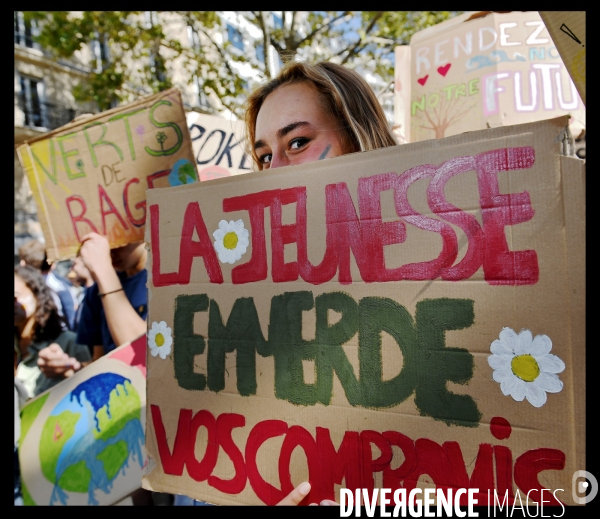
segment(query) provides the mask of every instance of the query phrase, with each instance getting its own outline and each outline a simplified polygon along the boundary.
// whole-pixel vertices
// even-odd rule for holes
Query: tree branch
[[[267,79],[271,79],[271,70],[269,64],[269,49],[271,42],[271,38],[269,29],[267,21],[265,18],[264,11],[260,11],[260,22],[263,32],[263,58],[265,66],[265,72]]]
[[[214,42],[210,36],[203,28],[197,29],[204,34],[213,46],[214,46],[221,57],[225,66],[231,75],[232,78],[237,75],[233,70],[229,64],[229,61],[218,44],[217,46],[216,42]]]
[[[320,26],[310,33],[300,41],[294,44],[294,51],[302,45],[305,41],[309,40],[315,36],[319,32],[327,28],[328,28],[340,19],[346,17],[351,11],[345,11],[345,12],[326,23]]]
[[[379,99],[380,96],[385,93],[394,82],[396,78],[392,78],[376,95],[377,98]]]
[[[344,58],[341,63],[342,65],[346,63],[352,55],[356,53],[359,47],[363,40],[362,35],[360,38]],[[384,13],[383,11],[379,11],[373,18],[365,31],[364,36],[365,38],[369,32],[373,29],[377,21]]]

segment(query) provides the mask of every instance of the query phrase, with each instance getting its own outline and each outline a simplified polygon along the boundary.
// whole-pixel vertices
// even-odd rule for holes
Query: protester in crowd
[[[86,292],[78,332],[78,341],[89,346],[95,360],[121,345],[132,341],[146,333],[146,321],[148,300],[146,287],[147,277],[146,263],[147,251],[143,242],[137,242],[111,249],[107,239],[96,233],[83,235],[80,256],[95,282]]]
[[[14,506],[20,506],[24,505],[22,490],[18,447],[21,433],[21,425],[20,412],[26,401],[31,397],[21,380],[17,378],[17,367],[21,359],[21,353],[19,345],[19,338],[18,327],[27,320],[27,313],[23,305],[17,299],[15,294],[14,301],[14,401],[14,481]]]
[[[16,377],[22,381],[29,394],[35,396],[55,385],[71,375],[89,362],[91,358],[88,348],[84,345],[78,343],[74,332],[65,329],[62,318],[59,314],[49,288],[41,275],[35,268],[28,266],[17,266],[14,271],[15,321],[14,327],[16,354],[21,358],[16,360]],[[52,361],[40,360],[40,354],[44,349],[53,356]]]
[[[41,272],[47,285],[52,289],[52,296],[55,301],[59,315],[65,316],[65,322],[69,329],[74,330],[75,312],[75,300],[71,292],[70,283],[55,272],[56,268],[56,261],[51,265],[48,263],[45,245],[37,240],[30,240],[20,247],[19,254],[20,262],[21,266],[29,265]]]
[[[95,283],[90,272],[83,261],[79,253],[73,260],[71,265],[71,269],[67,275],[73,287],[72,293],[74,294],[76,307],[75,308],[74,331],[78,331],[81,315],[84,305],[84,301],[87,290]]]

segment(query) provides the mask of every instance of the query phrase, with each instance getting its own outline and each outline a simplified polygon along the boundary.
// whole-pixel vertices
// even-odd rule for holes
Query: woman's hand
[[[47,377],[51,378],[59,376],[68,377],[72,375],[82,367],[80,362],[63,351],[61,347],[56,342],[39,351],[37,363],[42,373]]]
[[[309,482],[304,482],[299,485],[287,496],[281,501],[276,506],[298,506],[310,491],[311,487]],[[320,503],[321,506],[339,506],[339,504],[334,501],[330,500],[322,500]],[[317,506],[317,503],[311,503],[310,506]]]

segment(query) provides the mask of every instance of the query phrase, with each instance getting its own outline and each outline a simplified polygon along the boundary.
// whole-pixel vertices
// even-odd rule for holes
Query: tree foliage
[[[245,40],[262,49],[262,55],[247,48],[242,52],[228,40],[225,17],[214,11],[27,11],[26,18],[37,20],[40,30],[37,40],[43,48],[60,58],[76,59],[89,69],[89,76],[74,87],[74,95],[78,101],[93,101],[103,110],[146,93],[158,92],[174,85],[195,82],[202,93],[207,112],[220,112],[224,107],[239,116],[249,86],[245,78],[253,77],[256,82],[270,78],[274,72],[272,56],[268,50],[271,45],[283,63],[297,58],[309,61],[331,60],[370,74],[389,87],[393,85],[394,61],[394,46],[408,44],[414,32],[445,20],[459,13],[448,11],[361,11],[279,12],[249,11],[236,13],[245,20],[246,31],[256,35]],[[282,23],[273,24],[273,13]]]

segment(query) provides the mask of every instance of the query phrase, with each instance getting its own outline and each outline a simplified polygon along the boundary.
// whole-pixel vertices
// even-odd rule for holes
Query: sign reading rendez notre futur
[[[149,191],[146,237],[150,250],[147,404],[147,447],[150,460],[143,479],[146,489],[184,494],[218,504],[275,504],[304,479],[313,485],[306,502],[339,498],[339,488],[416,488],[427,478],[441,488],[479,488],[479,504],[486,504],[489,490],[513,501],[517,491],[538,502],[541,488],[551,488],[544,498],[568,502],[572,472],[583,467],[585,456],[583,421],[584,327],[583,269],[576,266],[583,253],[583,177],[581,160],[559,156],[567,117],[524,125],[486,130],[440,140],[412,144],[190,186]]]

